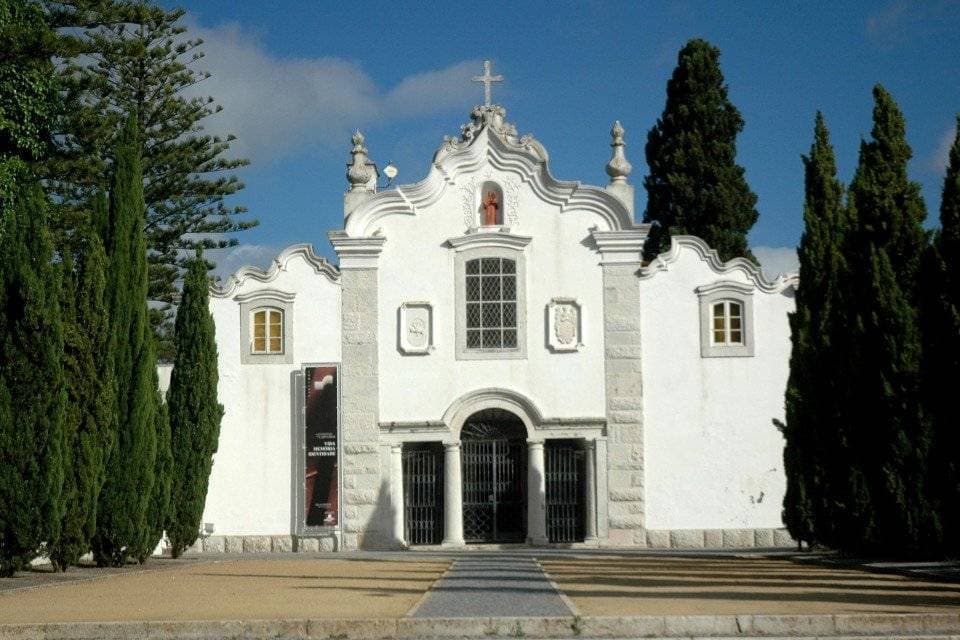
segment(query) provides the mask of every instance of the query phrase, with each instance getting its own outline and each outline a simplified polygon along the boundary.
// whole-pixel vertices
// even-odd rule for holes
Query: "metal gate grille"
[[[467,542],[521,542],[525,536],[525,480],[526,470],[524,462],[525,447],[523,442],[504,440],[479,440],[475,441],[464,441],[462,445],[464,537]]]
[[[546,523],[548,538],[551,543],[564,543],[581,542],[584,538],[584,453],[580,448],[578,441],[564,440],[548,440],[545,447],[546,487]]]
[[[463,491],[463,524],[465,540],[469,542],[523,542],[526,536],[526,459],[525,426],[515,415],[502,410],[492,409],[477,413],[468,420],[461,432],[461,451]]]
[[[443,489],[443,451],[439,443],[404,445],[402,453],[403,472],[405,541],[411,545],[438,544],[442,541]]]

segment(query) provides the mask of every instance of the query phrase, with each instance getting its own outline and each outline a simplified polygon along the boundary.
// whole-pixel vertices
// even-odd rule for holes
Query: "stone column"
[[[528,498],[527,513],[527,536],[529,544],[546,544],[548,540],[546,529],[546,495],[544,441],[527,440],[528,456],[528,471],[527,494]]]
[[[390,449],[390,483],[391,509],[393,513],[393,536],[395,543],[399,546],[406,546],[405,533],[404,495],[402,457],[402,444],[393,444]]]
[[[343,507],[341,522],[344,549],[371,548],[392,546],[390,526],[375,515],[379,506],[385,506],[389,495],[381,495],[382,475],[379,447],[378,324],[378,258],[385,237],[349,238],[345,232],[339,231],[328,234],[340,260],[342,360],[340,385],[341,395],[341,435],[343,441],[341,467],[343,486],[341,496]]]
[[[594,231],[592,235],[601,254],[603,285],[605,385],[607,436],[612,445],[607,450],[607,495],[599,498],[606,498],[608,514],[608,543],[613,546],[644,546],[646,541],[644,507],[641,352],[639,283],[640,255],[648,230],[647,224],[633,229],[618,231]]]
[[[596,449],[595,442],[592,438],[585,441],[584,453],[585,459],[585,526],[585,543],[597,543],[597,528],[596,524],[597,520],[596,505],[596,466],[595,461]]]
[[[444,537],[442,542],[444,546],[464,546],[463,529],[462,496],[461,465],[461,454],[459,441],[451,443],[444,443],[445,454],[444,461]]]

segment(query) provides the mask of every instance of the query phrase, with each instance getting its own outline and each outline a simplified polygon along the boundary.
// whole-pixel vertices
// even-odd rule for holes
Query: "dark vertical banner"
[[[309,527],[333,527],[339,525],[338,500],[338,391],[337,366],[319,366],[305,368],[305,524]]]

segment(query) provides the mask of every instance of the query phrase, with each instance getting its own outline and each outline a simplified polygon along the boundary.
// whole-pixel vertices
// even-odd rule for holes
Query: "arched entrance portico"
[[[462,507],[464,540],[469,543],[494,543],[525,542],[527,526],[527,432],[522,420],[514,414],[503,409],[494,408],[479,411],[468,418],[460,432],[461,440]]]

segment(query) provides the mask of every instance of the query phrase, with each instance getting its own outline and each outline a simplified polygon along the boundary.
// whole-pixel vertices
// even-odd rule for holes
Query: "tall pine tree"
[[[796,311],[790,315],[792,346],[789,377],[786,394],[786,423],[781,427],[785,437],[784,461],[787,478],[787,490],[784,498],[783,519],[792,536],[799,541],[818,542],[823,540],[820,529],[829,525],[828,518],[819,520],[826,478],[836,443],[832,442],[831,431],[823,426],[836,423],[833,413],[835,388],[829,364],[831,348],[828,328],[843,261],[841,246],[846,229],[843,207],[843,188],[836,176],[836,161],[822,113],[817,112],[815,121],[814,140],[809,155],[803,158],[805,173],[804,231],[798,250],[800,269],[800,286],[796,294]]]
[[[847,377],[850,394],[839,422],[846,432],[849,472],[845,507],[850,515],[848,526],[840,532],[838,543],[844,549],[861,552],[919,554],[930,541],[932,512],[926,497],[925,471],[930,437],[919,402],[920,337],[916,311],[918,271],[926,239],[922,224],[926,213],[918,185],[908,179],[907,165],[912,153],[906,141],[904,117],[888,92],[879,85],[874,88],[874,102],[872,140],[861,144],[859,164],[850,188],[849,213],[853,227],[845,249],[851,267],[847,272],[848,305],[845,310],[849,325],[842,338],[848,340],[851,356],[839,367]]]
[[[63,491],[65,508],[60,536],[49,542],[47,551],[54,567],[64,571],[90,549],[90,541],[95,531],[98,497],[104,483],[104,462],[113,445],[114,433],[114,381],[113,360],[109,347],[109,316],[106,304],[106,257],[99,234],[88,224],[77,229],[63,257],[64,274],[63,313],[64,335],[64,371],[69,402],[65,421],[66,441],[66,472]],[[105,199],[99,196],[95,210],[106,209]]]
[[[227,157],[233,136],[208,135],[203,130],[205,119],[222,109],[212,97],[199,95],[196,88],[210,74],[195,68],[203,62],[202,40],[187,36],[182,9],[168,10],[151,3],[110,1],[96,3],[93,8],[63,12],[61,22],[94,26],[73,30],[84,55],[69,58],[61,73],[72,102],[60,141],[61,159],[52,177],[58,194],[68,201],[86,202],[90,190],[107,190],[112,149],[123,129],[125,113],[136,113],[141,151],[146,217],[143,221],[150,261],[149,298],[172,306],[177,297],[177,285],[185,259],[195,246],[216,247],[236,246],[238,239],[223,234],[245,230],[258,223],[242,219],[245,207],[229,204],[229,197],[244,187],[232,170],[249,164],[247,160]],[[173,359],[169,308],[155,305],[150,313],[161,359]],[[126,19],[116,21],[118,13]]]
[[[703,40],[693,38],[679,52],[678,63],[668,84],[666,105],[660,118],[648,134],[646,157],[650,172],[643,182],[649,196],[643,222],[653,223],[645,249],[645,258],[650,259],[670,247],[670,235],[689,234],[699,236],[715,249],[723,260],[744,256],[753,259],[747,245],[747,234],[759,216],[755,207],[758,198],[750,189],[744,177],[744,169],[736,163],[736,137],[743,128],[744,122],[737,108],[729,101],[727,88],[719,64],[720,50]]]
[[[223,408],[217,401],[218,370],[214,322],[208,307],[208,282],[206,264],[200,251],[189,264],[183,287],[183,297],[176,320],[177,359],[172,373],[168,399],[174,458],[174,468],[170,515],[167,529],[173,557],[177,557],[196,541],[206,497],[213,456],[217,449]]]
[[[98,516],[93,548],[99,565],[119,565],[141,553],[144,533],[148,528],[148,513],[152,496],[156,456],[155,387],[154,379],[156,366],[147,307],[147,256],[143,227],[144,215],[143,186],[136,118],[131,116],[117,145],[112,188],[110,195],[108,248],[109,260],[108,276],[110,327],[110,349],[114,358],[116,444],[107,461],[105,482],[99,498]]]
[[[923,337],[923,395],[932,430],[932,444],[929,469],[930,496],[941,527],[942,548],[945,554],[956,556],[960,550],[960,432],[953,403],[956,382],[960,377],[960,116],[957,117],[958,129],[951,149],[943,187],[940,214],[941,226],[924,257],[921,284],[921,317]]]

